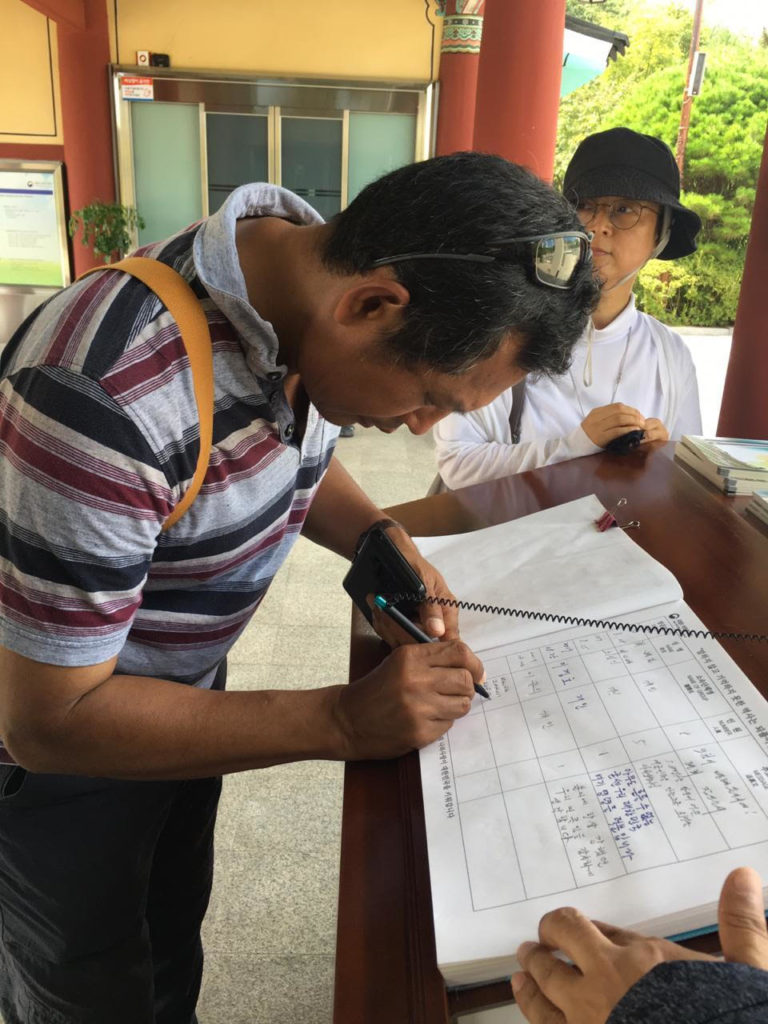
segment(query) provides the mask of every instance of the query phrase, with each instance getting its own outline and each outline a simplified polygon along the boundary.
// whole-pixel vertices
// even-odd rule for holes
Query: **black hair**
[[[485,253],[509,239],[556,231],[583,230],[573,208],[558,193],[527,170],[500,157],[472,152],[462,152],[401,167],[368,185],[330,224],[332,230],[321,255],[325,266],[334,273],[366,273],[376,259],[412,252]],[[426,366],[447,373],[460,373],[493,354],[512,331],[523,342],[516,361],[521,369],[549,374],[564,373],[570,362],[572,347],[582,333],[599,294],[589,261],[576,272],[571,289],[555,289],[539,283],[532,276],[526,247],[513,247],[505,257],[489,263],[425,259],[392,263],[392,270],[411,296],[400,328],[382,341],[391,357],[409,366]]]

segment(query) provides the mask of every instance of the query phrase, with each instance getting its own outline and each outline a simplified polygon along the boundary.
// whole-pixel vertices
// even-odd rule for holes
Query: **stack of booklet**
[[[768,525],[768,489],[758,489],[753,492],[752,499],[746,507],[747,510]]]
[[[712,438],[690,435],[684,435],[675,447],[675,456],[729,495],[748,495],[762,487],[768,487],[768,441],[720,437]]]

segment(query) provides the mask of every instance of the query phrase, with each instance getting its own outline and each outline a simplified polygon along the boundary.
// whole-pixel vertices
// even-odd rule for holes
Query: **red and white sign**
[[[120,93],[122,99],[133,101],[150,101],[154,99],[153,86],[153,79],[150,77],[138,76],[123,76],[120,81]]]

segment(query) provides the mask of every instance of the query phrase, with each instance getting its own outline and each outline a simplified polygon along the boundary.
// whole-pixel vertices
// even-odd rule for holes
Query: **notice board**
[[[51,161],[28,161],[1,159],[0,164],[0,285],[16,285],[46,287],[63,287],[70,283],[70,266],[68,250],[61,162]]]

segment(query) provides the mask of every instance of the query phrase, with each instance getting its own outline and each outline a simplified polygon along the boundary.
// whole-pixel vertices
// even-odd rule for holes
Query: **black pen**
[[[418,627],[393,605],[380,595],[375,595],[374,604],[379,608],[406,631],[413,639],[420,643],[430,643],[435,642],[440,638],[431,638]],[[481,684],[474,683],[474,688],[476,692],[486,699],[490,699],[490,695]]]

